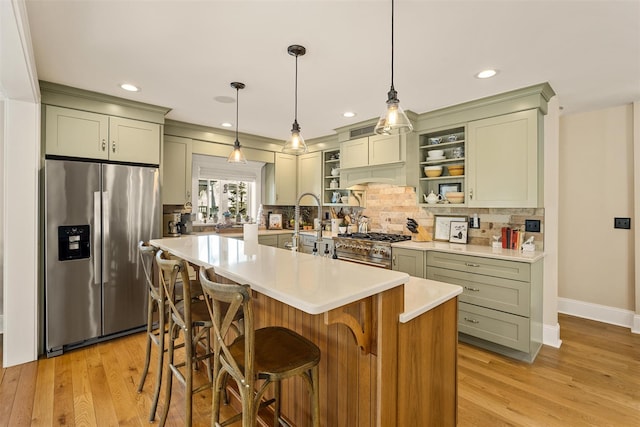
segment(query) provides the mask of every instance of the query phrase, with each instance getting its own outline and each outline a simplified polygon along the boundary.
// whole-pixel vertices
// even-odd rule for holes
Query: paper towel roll
[[[257,242],[258,240],[258,225],[257,223],[255,224],[244,224],[243,227],[243,240],[246,242]]]
[[[331,219],[331,231],[332,235],[337,235],[339,232],[338,227],[341,220],[342,219]]]

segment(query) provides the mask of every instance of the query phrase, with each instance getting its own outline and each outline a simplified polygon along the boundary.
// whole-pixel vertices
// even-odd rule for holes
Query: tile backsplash
[[[501,227],[507,227],[516,228],[524,230],[525,219],[541,220],[541,233],[525,233],[525,239],[533,236],[537,250],[543,250],[544,234],[544,208],[479,208],[457,207],[451,204],[425,207],[417,206],[417,197],[413,187],[402,187],[383,184],[369,184],[366,189],[366,207],[362,213],[369,217],[371,231],[406,234],[411,234],[406,227],[407,218],[412,218],[433,234],[434,215],[465,215],[471,218],[475,212],[480,220],[480,229],[468,229],[468,243],[489,246],[493,235],[501,235]]]

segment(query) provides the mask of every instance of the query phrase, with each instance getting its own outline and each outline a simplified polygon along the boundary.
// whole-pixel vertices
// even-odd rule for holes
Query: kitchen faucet
[[[321,202],[318,196],[312,193],[306,192],[300,195],[297,200],[295,207],[295,216],[294,233],[292,239],[292,251],[298,251],[299,233],[299,226],[300,204],[301,199],[305,196],[309,196],[313,197],[316,201],[318,205],[318,220],[317,237],[316,242],[322,242]]]

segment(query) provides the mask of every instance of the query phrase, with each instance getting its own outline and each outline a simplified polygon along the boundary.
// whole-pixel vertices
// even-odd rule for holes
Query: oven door
[[[391,263],[380,262],[363,257],[359,257],[356,255],[352,255],[338,254],[338,259],[341,260],[370,266],[375,267],[387,269],[391,269]]]

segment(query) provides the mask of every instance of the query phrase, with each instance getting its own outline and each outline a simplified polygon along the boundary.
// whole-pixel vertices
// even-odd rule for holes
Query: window
[[[234,165],[227,163],[226,158],[194,154],[193,159],[193,189],[194,199],[191,204],[197,207],[197,222],[222,222],[227,215],[231,220],[235,220],[238,214],[244,219],[248,216],[251,220],[255,220],[260,203],[262,167],[265,163],[248,161],[247,165]]]
[[[239,214],[243,219],[248,216],[253,218],[251,214],[253,205],[250,202],[255,191],[255,181],[251,182],[240,181],[205,179],[199,179],[198,184],[198,220],[207,220],[207,222],[219,221],[223,215],[229,214],[230,218],[235,219]]]

